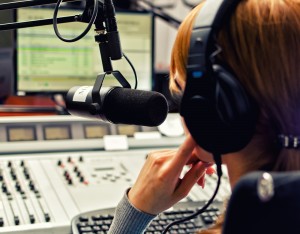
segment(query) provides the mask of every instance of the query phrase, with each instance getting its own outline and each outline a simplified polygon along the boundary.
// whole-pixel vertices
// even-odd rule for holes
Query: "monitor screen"
[[[96,79],[97,75],[103,73],[103,69],[101,59],[99,47],[94,38],[95,34],[93,29],[83,38],[76,42],[68,43],[62,41],[56,37],[52,25],[19,29],[16,31],[16,94],[21,95],[33,93],[66,93],[72,86],[92,86]],[[135,69],[138,77],[138,89],[147,90],[152,90],[153,66],[153,54],[154,22],[152,13],[131,12],[117,12],[116,16],[122,49],[123,53],[129,58]],[[48,19],[53,17],[53,9],[49,8],[23,8],[16,10],[16,18],[17,22],[30,21],[40,19]],[[72,22],[58,25],[61,34],[67,38],[72,38],[77,36],[83,32],[87,25],[86,23]],[[113,70],[118,70],[127,79],[133,88],[135,83],[133,70],[125,58],[118,60],[112,61]],[[57,17],[77,15],[83,11],[68,8],[61,8]],[[113,76],[106,76],[104,81],[103,86],[109,86],[120,85]]]

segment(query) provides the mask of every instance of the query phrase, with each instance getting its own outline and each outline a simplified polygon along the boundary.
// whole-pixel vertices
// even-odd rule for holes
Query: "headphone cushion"
[[[251,139],[255,129],[257,118],[257,106],[243,88],[239,82],[232,74],[219,65],[214,67],[213,77],[209,78],[216,81],[215,92],[211,98],[198,95],[192,95],[183,107],[185,122],[191,134],[198,144],[204,149],[209,152],[222,154],[239,151],[247,145]]]

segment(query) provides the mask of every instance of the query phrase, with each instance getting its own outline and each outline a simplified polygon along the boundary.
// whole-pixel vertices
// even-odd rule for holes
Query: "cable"
[[[138,81],[137,74],[135,69],[133,65],[127,56],[123,53],[124,58],[125,58],[131,67],[133,71],[135,78],[135,84],[134,89],[137,89]]]
[[[59,8],[63,0],[58,0],[55,7],[53,17],[53,25],[54,31],[57,37],[61,40],[65,42],[73,42],[77,41],[81,39],[88,33],[96,19],[98,12],[98,0],[94,0],[94,6],[92,15],[90,20],[85,30],[78,36],[74,38],[68,39],[63,37],[60,33],[58,29],[57,17]],[[79,17],[78,15],[77,17]]]
[[[183,4],[190,8],[194,8],[194,7],[202,2],[204,1],[202,0],[199,2],[198,0],[198,2],[193,4],[188,2],[187,0],[182,0]]]
[[[222,171],[221,155],[217,154],[214,154],[214,158],[216,163],[218,179],[216,188],[212,196],[209,200],[202,208],[191,215],[186,217],[179,220],[174,221],[167,225],[162,234],[166,234],[169,229],[173,226],[180,223],[187,221],[194,218],[195,217],[204,212],[213,201],[218,192],[221,183]]]

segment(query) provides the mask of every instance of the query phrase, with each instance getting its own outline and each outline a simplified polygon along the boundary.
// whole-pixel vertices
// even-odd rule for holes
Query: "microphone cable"
[[[194,218],[205,211],[213,201],[218,192],[221,183],[222,171],[221,154],[214,154],[214,158],[216,163],[217,174],[218,176],[217,185],[214,192],[212,196],[204,206],[199,210],[195,212],[189,216],[183,218],[179,220],[174,221],[167,225],[162,234],[166,234],[169,229],[173,226],[180,223],[187,221]]]
[[[81,34],[74,38],[68,39],[69,38],[64,38],[60,33],[58,28],[57,17],[59,8],[63,0],[58,0],[58,1],[55,6],[53,17],[53,25],[54,31],[57,37],[61,40],[65,42],[73,42],[77,41],[81,39],[88,33],[96,19],[98,12],[98,0],[94,0],[94,6],[92,15],[90,20],[87,26],[83,32]],[[79,16],[75,16],[75,18],[81,17]]]
[[[122,54],[132,69],[133,73],[134,73],[135,83],[134,89],[137,89],[138,83],[138,79],[136,71],[133,65],[129,59],[125,54],[124,51]]]

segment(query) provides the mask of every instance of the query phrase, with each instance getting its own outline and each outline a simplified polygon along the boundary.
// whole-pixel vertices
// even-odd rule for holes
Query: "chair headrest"
[[[250,173],[241,178],[234,188],[227,207],[223,229],[223,234],[266,234],[270,233],[274,234],[289,233],[300,233],[300,172],[295,171],[293,172],[274,172],[270,173],[262,172],[256,172]]]

